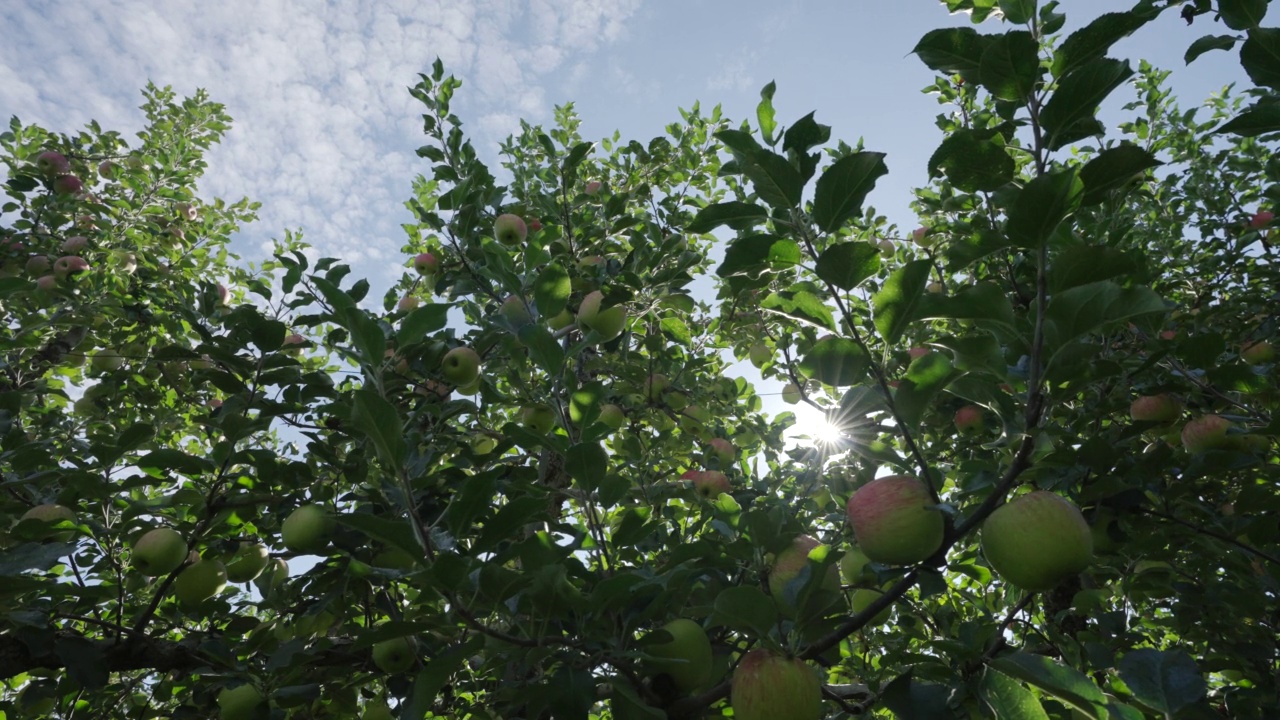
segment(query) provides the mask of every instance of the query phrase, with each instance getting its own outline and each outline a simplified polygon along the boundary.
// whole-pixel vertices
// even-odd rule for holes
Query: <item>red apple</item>
[[[1242,346],[1240,353],[1241,358],[1248,364],[1255,365],[1272,361],[1276,355],[1273,346],[1269,343],[1265,341],[1249,342]]]
[[[1093,560],[1093,544],[1091,530],[1080,511],[1073,503],[1051,492],[1037,491],[1018,497],[994,511],[984,522],[981,533],[981,547],[988,562],[1005,581],[1021,589],[1034,592],[1052,589],[1068,578],[1085,570]]]
[[[81,253],[88,248],[89,242],[87,238],[82,236],[73,236],[65,240],[60,246],[61,252],[67,255],[76,255]]]
[[[755,649],[744,655],[733,674],[730,699],[735,720],[819,720],[823,715],[820,679],[815,672],[801,660],[778,655],[763,649]]]
[[[1182,404],[1178,399],[1166,393],[1152,396],[1142,396],[1133,401],[1130,410],[1131,418],[1135,421],[1157,422],[1164,423],[1171,422],[1179,418],[1182,412]]]
[[[1261,210],[1254,214],[1251,218],[1249,224],[1249,228],[1258,229],[1266,227],[1273,221],[1274,215],[1271,211]]]
[[[508,213],[499,215],[495,221],[494,230],[494,238],[505,245],[515,245],[524,242],[529,231],[523,219],[517,215]]]
[[[73,175],[62,175],[54,179],[53,184],[53,189],[56,194],[63,195],[72,195],[80,192],[83,188],[83,183],[79,178]]]
[[[599,181],[592,181],[587,183],[584,189],[584,194],[591,196],[597,195],[602,188],[602,183]]]
[[[847,513],[853,527],[857,544],[870,560],[884,564],[905,565],[922,561],[934,554],[942,543],[944,532],[944,521],[941,513],[930,508],[933,503],[928,487],[915,476],[895,475],[876,479],[859,488],[847,502]]]
[[[88,270],[90,266],[83,258],[76,256],[64,256],[55,261],[54,266],[54,273],[59,279]]]
[[[708,499],[714,499],[722,493],[727,493],[731,491],[731,483],[725,474],[717,471],[709,471],[689,470],[682,474],[681,479],[691,481],[696,492],[701,496]]]
[[[708,443],[707,455],[718,460],[720,467],[726,468],[732,465],[736,457],[736,449],[731,441],[723,438],[713,438]]]
[[[792,583],[810,563],[809,554],[822,543],[810,535],[802,535],[795,538],[790,546],[777,554],[769,571],[768,582],[770,593],[786,613],[790,615],[795,613],[795,594],[788,595],[788,588]],[[838,590],[840,586],[837,566],[828,565],[821,583],[821,588],[830,591]],[[792,586],[791,593],[798,593],[801,588]]]
[[[956,412],[954,420],[955,425],[958,431],[963,434],[967,434],[976,433],[982,430],[984,426],[983,410],[980,406],[974,405],[968,405],[961,408]]]
[[[434,275],[438,273],[440,268],[440,260],[432,253],[428,252],[419,254],[414,258],[413,265],[416,272],[421,275]]]
[[[1184,425],[1181,436],[1184,446],[1189,452],[1198,453],[1208,450],[1226,448],[1229,444],[1227,432],[1231,425],[1229,421],[1220,416],[1211,414],[1195,418]]]
[[[70,164],[66,157],[59,153],[54,151],[45,151],[38,154],[33,161],[38,172],[47,177],[53,177],[66,174],[70,172]]]

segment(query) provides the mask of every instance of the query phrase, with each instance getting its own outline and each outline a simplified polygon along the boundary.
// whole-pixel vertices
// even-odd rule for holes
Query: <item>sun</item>
[[[791,432],[792,436],[806,436],[828,447],[840,444],[845,434],[840,427],[830,422],[827,414],[806,404],[800,404],[795,409],[796,423]]]

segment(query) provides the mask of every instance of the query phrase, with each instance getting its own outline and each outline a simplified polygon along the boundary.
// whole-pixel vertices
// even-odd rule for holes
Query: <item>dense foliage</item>
[[[1272,717],[1280,713],[1280,475],[1275,308],[1280,282],[1268,208],[1278,201],[1280,29],[1261,27],[1267,0],[1144,1],[1062,38],[1058,2],[946,0],[985,27],[934,30],[914,50],[936,72],[942,138],[914,204],[921,228],[897,229],[865,203],[890,159],[837,141],[812,113],[783,127],[766,86],[754,122],[739,124],[695,105],[650,142],[582,139],[571,107],[558,110],[553,128],[526,126],[501,147],[508,186],[481,162],[449,105],[460,84],[438,64],[410,90],[422,104],[428,174],[413,182],[404,279],[379,299],[337,259],[313,259],[292,235],[263,263],[243,264],[226,247],[256,206],[200,198],[195,185],[230,120],[218,104],[149,87],[137,143],[96,127],[65,136],[13,120],[0,139],[8,175],[0,234],[0,532],[0,710],[9,718],[652,718],[735,717],[825,717],[1014,718]],[[1168,92],[1165,72],[1109,57],[1112,45],[1168,11],[1227,32],[1196,42],[1186,57],[1235,47],[1256,88],[1185,111]],[[795,415],[768,416],[754,384],[730,372],[735,358],[788,385],[784,397],[825,411],[838,439],[784,441]],[[1100,102],[1121,87],[1137,91],[1113,130],[1096,119]],[[915,514],[876,538],[874,525],[901,491]]]

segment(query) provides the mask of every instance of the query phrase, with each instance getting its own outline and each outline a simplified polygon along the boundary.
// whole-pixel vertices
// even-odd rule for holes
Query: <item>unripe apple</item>
[[[438,257],[432,253],[428,252],[419,254],[413,259],[413,265],[416,272],[421,275],[434,275],[438,273],[440,269],[440,261]]]
[[[847,514],[853,526],[856,542],[868,558],[876,562],[895,565],[905,565],[920,562],[934,554],[943,542],[944,521],[941,513],[929,508],[934,504],[928,487],[915,476],[897,475],[875,479],[859,488],[850,498],[847,504]]]
[[[329,546],[329,534],[332,528],[332,521],[324,507],[315,503],[298,507],[286,518],[281,527],[282,540],[286,548],[296,553],[314,554]]]
[[[385,701],[378,700],[367,702],[360,720],[395,720],[395,716]]]
[[[83,258],[76,256],[64,256],[55,261],[54,266],[54,273],[60,279],[88,270],[90,266]]]
[[[494,238],[505,245],[516,245],[525,241],[528,231],[527,227],[523,219],[515,214],[501,214],[496,218],[494,228]]]
[[[243,583],[255,580],[267,567],[270,562],[269,550],[263,544],[251,542],[242,542],[236,554],[226,566],[228,580],[235,583]]]
[[[401,673],[412,667],[416,658],[416,643],[410,636],[392,639],[377,643],[373,647],[372,652],[374,663],[384,672],[391,674]]]
[[[551,330],[557,331],[569,326],[574,322],[574,315],[568,309],[564,309],[559,313],[548,320],[548,325]]]
[[[852,612],[856,614],[864,610],[884,594],[881,590],[873,588],[858,588],[851,593],[850,600]],[[888,606],[878,613],[866,623],[866,627],[883,625],[890,620],[892,606]]]
[[[1248,364],[1255,365],[1272,361],[1276,355],[1273,347],[1269,342],[1262,341],[1248,343],[1242,346],[1240,353],[1241,358]]]
[[[518,330],[533,322],[533,317],[523,299],[513,295],[506,298],[500,307],[499,313],[513,329]]]
[[[684,393],[677,391],[670,391],[664,394],[665,404],[672,409],[679,411],[683,410],[689,406],[689,402],[688,398]]]
[[[1253,229],[1259,229],[1267,227],[1274,220],[1274,215],[1271,211],[1263,210],[1254,214],[1250,220],[1249,227]]]
[[[974,405],[968,405],[961,408],[956,412],[954,420],[956,428],[961,434],[969,434],[976,433],[982,430],[984,426],[983,410],[980,406]]]
[[[748,355],[750,362],[757,368],[763,367],[768,361],[772,359],[773,354],[769,347],[763,342],[757,342],[750,347]]]
[[[769,570],[768,585],[770,592],[784,612],[790,615],[795,613],[794,597],[789,597],[787,591],[788,587],[810,563],[809,554],[822,544],[815,538],[808,535],[801,535],[792,540],[791,545],[777,554]],[[828,565],[820,586],[824,590],[832,591],[839,590],[840,586],[837,567]],[[800,588],[794,588],[792,592],[798,592]]]
[[[602,187],[602,183],[599,181],[589,181],[584,188],[584,193],[589,196],[593,196],[598,194]]]
[[[1211,414],[1195,418],[1184,425],[1181,434],[1183,444],[1187,451],[1194,453],[1200,453],[1208,450],[1225,448],[1230,444],[1227,432],[1231,425],[1229,421],[1220,416]]]
[[[75,523],[76,518],[73,512],[68,508],[59,504],[43,504],[32,507],[21,516],[19,522],[30,520],[38,521],[48,526],[53,526],[64,521]],[[74,535],[73,531],[59,531],[46,527],[43,531],[32,534],[35,539],[65,542],[71,539]]]
[[[667,623],[661,628],[672,636],[672,640],[645,645],[641,649],[650,657],[645,659],[645,665],[657,673],[668,675],[679,690],[687,692],[697,689],[710,680],[712,665],[712,648],[706,632],[699,624],[690,619],[680,618]]]
[[[91,369],[97,372],[112,372],[122,367],[125,359],[115,351],[109,350],[102,350],[94,354],[90,364]]]
[[[281,350],[291,354],[299,354],[301,351],[301,346],[306,343],[306,339],[300,334],[294,333],[286,336],[282,341]]]
[[[1081,512],[1073,503],[1052,492],[1036,491],[1018,497],[995,510],[984,522],[981,532],[981,547],[988,562],[1004,581],[1026,591],[1042,591],[1052,589],[1068,578],[1085,570],[1093,560],[1093,547],[1091,531]]]
[[[166,575],[179,567],[188,556],[188,544],[181,534],[170,528],[155,528],[140,536],[133,546],[132,561],[133,566],[144,575],[151,577]]]
[[[404,313],[408,312],[417,308],[420,302],[418,298],[411,295],[402,297],[397,304],[397,311]]]
[[[811,668],[801,660],[778,655],[763,649],[755,649],[745,654],[733,674],[730,699],[735,720],[819,720],[823,714],[820,680]]]
[[[230,296],[230,290],[226,285],[219,283],[216,288],[219,306],[225,306],[229,304]]]
[[[604,309],[599,308],[603,299],[603,294],[599,291],[594,291],[585,297],[579,307],[577,318],[579,325],[587,328],[598,334],[603,341],[611,340],[619,335],[624,327],[626,318],[624,308],[620,306],[615,306]]]
[[[537,404],[524,407],[521,412],[521,423],[532,432],[539,434],[545,434],[551,431],[555,424],[555,411],[547,404]]]
[[[478,376],[473,382],[467,385],[458,387],[457,391],[460,395],[467,396],[474,396],[480,393],[483,387],[483,377]]]
[[[921,248],[927,249],[933,246],[936,242],[936,237],[931,235],[928,228],[924,227],[920,227],[913,231],[912,236],[913,241]]]
[[[126,274],[133,274],[137,268],[137,257],[135,253],[131,252],[122,252],[116,251],[112,256],[113,261],[120,271]]]
[[[195,221],[198,216],[198,210],[193,204],[183,202],[185,203],[178,203],[175,207],[175,209],[179,218],[189,221]]]
[[[731,491],[731,483],[725,474],[718,471],[709,471],[689,470],[681,475],[681,479],[690,481],[698,495],[708,499],[715,499],[722,493],[727,493]]]
[[[52,261],[48,256],[42,255],[33,255],[27,261],[25,265],[25,271],[30,277],[37,278],[48,274],[52,268]]]
[[[708,442],[707,455],[718,460],[720,467],[727,467],[731,466],[736,458],[736,449],[732,442],[723,438],[714,438]]]
[[[1150,396],[1143,396],[1136,399],[1132,402],[1130,410],[1131,417],[1134,421],[1157,422],[1164,423],[1171,422],[1179,418],[1182,412],[1182,406],[1181,401],[1166,393]]]
[[[598,421],[616,430],[621,429],[626,422],[626,416],[623,410],[615,404],[605,404],[600,407]]]
[[[65,239],[60,248],[61,252],[67,255],[75,255],[79,254],[89,247],[89,242],[87,238],[83,236],[75,236]]]
[[[799,403],[803,397],[799,386],[794,383],[788,383],[782,390],[781,396],[784,403],[793,405]]]
[[[485,433],[474,433],[470,441],[470,446],[473,452],[478,455],[486,455],[493,451],[497,447],[498,443],[497,439]]]
[[[38,154],[35,158],[33,162],[37,171],[41,174],[47,177],[53,177],[66,174],[70,172],[70,163],[64,155],[54,151],[45,151]]]
[[[842,557],[839,563],[840,576],[845,584],[855,586],[865,584],[870,581],[874,580],[874,574],[868,570],[870,559],[856,545],[850,547]]]
[[[648,400],[657,402],[668,389],[670,385],[668,378],[662,374],[652,374],[646,379],[645,390],[645,394]]]
[[[224,589],[227,583],[227,575],[225,567],[221,561],[202,559],[182,570],[173,583],[174,593],[181,604],[189,607],[196,606],[215,596]]]
[[[83,184],[81,180],[74,175],[67,174],[55,178],[53,182],[53,191],[59,195],[72,195],[83,191]]]
[[[245,684],[232,688],[225,688],[220,691],[216,701],[219,707],[219,714],[220,720],[249,720],[255,717],[260,706],[265,702],[265,698],[257,688],[250,684]]]
[[[578,270],[586,272],[594,272],[597,267],[604,265],[606,261],[604,257],[599,255],[591,255],[583,257],[577,261],[576,266]]]
[[[882,255],[891,256],[895,254],[895,246],[889,239],[882,239],[877,244]]]
[[[934,282],[930,282],[926,287],[926,291],[930,293],[936,294],[940,294],[944,292],[944,288],[942,284],[936,281]]]
[[[441,372],[449,381],[458,386],[469,385],[479,377],[481,363],[481,359],[476,351],[468,347],[457,347],[446,353],[442,360]]]
[[[273,587],[277,587],[286,581],[289,576],[289,567],[286,561],[281,558],[274,558],[268,561],[267,567],[253,582],[261,594],[265,595],[269,593]]]

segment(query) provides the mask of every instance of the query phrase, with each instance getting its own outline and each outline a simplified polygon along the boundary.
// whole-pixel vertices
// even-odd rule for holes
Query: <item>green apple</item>
[[[124,363],[124,358],[115,351],[103,349],[94,354],[90,362],[90,367],[94,372],[103,373],[111,372],[120,369]]]
[[[410,637],[401,637],[377,643],[373,646],[372,652],[374,663],[384,672],[391,674],[401,673],[412,667],[416,658],[416,642]]]
[[[58,504],[42,504],[31,508],[21,516],[20,522],[31,520],[38,521],[48,526],[53,526],[64,521],[72,523],[77,522],[75,515],[69,508]],[[31,536],[35,539],[61,542],[67,542],[75,535],[74,531],[58,531],[47,527],[41,531]]]
[[[772,359],[773,354],[768,345],[763,342],[756,342],[749,349],[748,356],[751,363],[757,368],[763,367],[766,363]]]
[[[170,528],[156,528],[145,533],[134,543],[132,557],[132,566],[145,575],[151,577],[166,575],[179,567],[188,556],[188,544],[181,534]]]
[[[794,383],[788,383],[782,390],[781,396],[784,403],[793,405],[799,403],[802,398],[802,393],[798,385]]]
[[[609,403],[602,405],[599,412],[598,421],[616,430],[621,429],[626,422],[626,416],[624,412],[618,405]]]
[[[1018,497],[997,509],[984,522],[981,532],[981,547],[988,562],[1005,581],[1025,591],[1040,591],[1052,589],[1064,580],[1085,570],[1093,560],[1093,544],[1091,531],[1080,510],[1068,500],[1051,492],[1036,491]]]
[[[366,704],[360,720],[394,720],[394,714],[386,702],[379,700],[373,700]]]
[[[821,683],[816,673],[801,660],[778,655],[763,649],[755,649],[745,654],[733,674],[730,698],[734,720],[818,720],[823,716]]]
[[[564,309],[559,313],[548,320],[548,325],[551,330],[556,331],[560,330],[572,324],[574,320],[574,315],[568,309]]]
[[[533,322],[533,316],[522,298],[513,295],[506,298],[499,309],[499,313],[511,328],[517,331]]]
[[[905,565],[917,563],[931,556],[942,544],[944,532],[944,521],[941,513],[930,508],[933,502],[927,486],[917,478],[905,474],[875,479],[859,488],[850,498],[847,504],[847,514],[853,527],[857,544],[871,561],[895,565]]]
[[[666,376],[662,374],[652,374],[646,379],[645,388],[645,395],[648,400],[655,402],[659,400],[666,392],[670,386],[670,382]]]
[[[518,215],[507,213],[498,216],[495,221],[494,230],[494,237],[504,245],[513,246],[524,242],[527,237],[528,229],[524,220]]]
[[[845,584],[853,586],[863,585],[875,579],[874,573],[867,568],[871,561],[859,547],[851,546],[842,557],[839,563],[840,576]]]
[[[332,521],[324,507],[316,504],[300,506],[286,518],[281,527],[282,539],[285,547],[296,553],[315,554],[329,545],[329,534],[332,528]]]
[[[580,327],[594,331],[602,341],[611,340],[619,335],[624,327],[626,318],[624,308],[620,306],[615,306],[604,309],[600,307],[603,300],[603,294],[599,291],[594,291],[584,298],[579,307],[577,318]]]
[[[791,586],[804,569],[810,566],[809,554],[822,543],[810,535],[800,535],[793,539],[791,545],[777,554],[770,568],[768,579],[768,586],[771,594],[787,615],[794,615],[796,610],[794,599],[802,588]],[[836,566],[827,566],[820,588],[829,591],[837,591],[841,587]]]
[[[1175,421],[1182,415],[1182,403],[1169,394],[1159,394],[1159,395],[1139,397],[1132,402],[1130,409],[1131,418],[1135,421],[1156,422],[1165,423]]]
[[[1229,421],[1219,415],[1203,415],[1190,421],[1182,428],[1181,437],[1184,446],[1190,453],[1201,453],[1209,450],[1226,448],[1230,443],[1227,432],[1231,425]]]
[[[242,583],[253,581],[266,569],[270,561],[269,551],[263,544],[251,542],[242,542],[237,552],[227,566],[227,572],[228,578],[231,582]]]
[[[181,604],[190,607],[196,606],[215,596],[224,589],[227,583],[227,575],[225,567],[221,561],[201,559],[183,570],[177,577],[173,585],[175,595]]]
[[[1253,365],[1262,364],[1272,361],[1275,357],[1275,351],[1272,345],[1265,341],[1258,341],[1248,343],[1242,346],[1240,353],[1241,358],[1248,364]]]
[[[245,684],[232,688],[225,688],[219,693],[217,700],[220,720],[248,720],[255,717],[260,707],[265,702],[265,698],[257,688],[250,684]]]
[[[442,360],[442,374],[456,386],[466,386],[471,384],[479,377],[481,362],[479,354],[474,350],[468,347],[457,347],[446,353]]]
[[[287,562],[279,557],[270,560],[267,567],[254,581],[255,585],[264,596],[268,594],[272,588],[279,586],[287,580],[289,575],[289,568]]]
[[[531,431],[538,434],[545,434],[551,431],[555,424],[555,411],[547,404],[537,404],[524,407],[521,412],[521,424]]]
[[[478,455],[486,455],[493,451],[498,446],[498,440],[486,433],[476,433],[471,436],[470,445],[473,452]]]
[[[717,460],[720,467],[725,468],[732,466],[736,456],[736,449],[732,442],[723,438],[713,438],[708,443],[706,454],[708,458],[713,458]]]
[[[644,645],[641,649],[649,656],[644,663],[656,673],[667,675],[679,689],[688,692],[698,688],[709,680],[712,666],[712,648],[707,635],[702,626],[690,619],[681,618],[669,622],[661,628],[671,636],[671,640]]]
[[[856,614],[864,610],[884,594],[881,590],[870,588],[858,588],[853,591],[850,598],[852,611]],[[890,620],[892,606],[888,606],[868,621],[864,627],[883,625]]]

